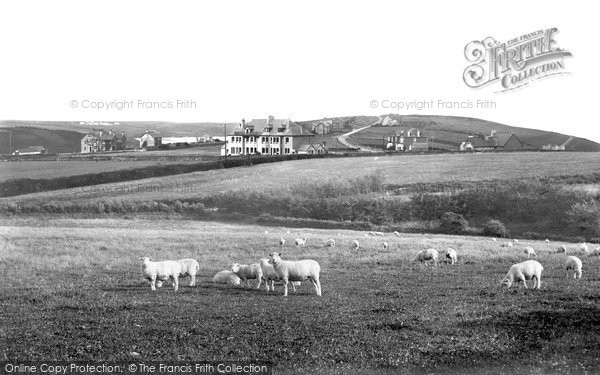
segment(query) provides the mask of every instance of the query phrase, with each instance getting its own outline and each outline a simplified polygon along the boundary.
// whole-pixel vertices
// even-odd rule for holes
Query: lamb
[[[305,246],[306,244],[306,237],[302,238],[297,238],[295,241],[296,245],[299,246]]]
[[[196,276],[199,270],[199,263],[194,259],[183,259],[176,261],[181,265],[181,270],[180,277],[190,277],[190,282],[189,286],[195,286]]]
[[[151,290],[155,292],[157,280],[159,283],[159,287],[165,281],[171,279],[173,283],[174,292],[178,290],[178,280],[182,271],[181,266],[177,261],[166,261],[154,262],[148,257],[143,257],[139,258],[142,262],[141,266],[143,277],[150,281]]]
[[[569,275],[569,271],[573,271],[573,278],[579,278],[580,280],[582,273],[582,262],[578,257],[574,256],[568,256],[565,263],[566,273],[568,279]]]
[[[354,240],[353,243],[353,248],[356,250],[358,250],[360,246],[360,245],[358,240]]]
[[[567,250],[565,246],[563,245],[562,245],[558,247],[557,252],[558,253],[565,253],[566,255]]]
[[[284,296],[287,296],[288,292],[288,281],[301,281],[310,280],[315,287],[317,296],[321,296],[320,271],[321,269],[319,263],[313,260],[286,261],[281,259],[281,255],[276,252],[269,254],[270,258],[269,264],[272,264],[279,278],[284,283]]]
[[[428,261],[433,260],[434,263],[437,268],[438,260],[438,251],[434,249],[430,248],[430,249],[420,251],[417,255],[416,260],[422,263],[425,263],[426,266],[428,266]]]
[[[244,283],[250,288],[250,281],[248,280],[254,279],[258,280],[257,290],[259,288],[262,276],[262,271],[259,263],[255,263],[250,265],[244,265],[237,263],[231,264],[231,271],[237,275],[242,281]]]
[[[259,262],[261,268],[262,274],[261,281],[265,281],[265,287],[267,291],[274,291],[274,282],[281,282],[273,266],[269,263],[269,259],[265,258],[261,258]],[[293,281],[291,282],[294,294],[296,291],[296,287],[301,285],[301,281]],[[270,281],[270,287],[268,286]],[[260,281],[259,286],[260,288]]]
[[[285,238],[281,237],[280,238],[280,247],[284,247],[284,246],[286,242]]]
[[[457,251],[451,248],[447,248],[445,252],[445,256],[451,260],[451,264],[453,265],[456,263],[457,259]]]
[[[589,250],[588,245],[585,243],[581,243],[579,246],[579,250],[584,253],[587,253]]]
[[[535,257],[537,256],[534,249],[532,247],[528,246],[524,248],[524,253],[528,255],[528,257]]]
[[[221,284],[225,284],[233,286],[240,286],[241,284],[241,280],[236,274],[229,270],[222,270],[214,275],[213,280],[214,283]]]
[[[386,251],[388,247],[388,243],[384,241],[383,244],[384,251],[385,249]]]
[[[523,262],[512,265],[509,270],[507,274],[501,283],[506,285],[509,289],[513,283],[523,282],[524,287],[527,289],[526,280],[532,279],[534,281],[533,288],[540,289],[541,281],[541,274],[543,270],[543,266],[538,262],[534,260],[528,260]]]
[[[336,243],[337,242],[333,239],[329,239],[326,245],[326,247],[333,247],[331,248],[335,247]]]

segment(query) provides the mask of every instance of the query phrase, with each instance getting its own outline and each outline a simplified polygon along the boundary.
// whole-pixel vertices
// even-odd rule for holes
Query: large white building
[[[267,155],[284,155],[302,153],[307,150],[316,153],[326,153],[324,146],[318,144],[308,148],[304,145],[312,145],[311,141],[314,136],[311,132],[305,130],[299,125],[289,120],[276,119],[271,115],[266,119],[254,119],[248,122],[244,120],[240,123],[239,128],[231,134],[227,135],[226,143],[221,150],[221,155],[252,155],[256,154]]]

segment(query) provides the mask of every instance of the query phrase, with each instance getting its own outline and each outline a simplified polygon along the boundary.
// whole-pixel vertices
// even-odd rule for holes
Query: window
[[[286,144],[289,143],[290,138],[288,136],[287,138],[286,136],[285,141]]]

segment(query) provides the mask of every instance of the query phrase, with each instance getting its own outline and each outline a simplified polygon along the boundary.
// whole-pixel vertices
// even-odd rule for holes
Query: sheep
[[[383,244],[384,251],[385,249],[386,251],[388,247],[388,243],[384,241]]]
[[[166,261],[154,262],[148,257],[143,257],[139,258],[142,261],[141,268],[144,278],[150,281],[151,290],[156,291],[156,284],[158,279],[159,285],[160,287],[163,281],[170,279],[172,279],[174,291],[178,291],[178,280],[182,271],[181,266],[177,261]]]
[[[195,286],[196,276],[199,270],[199,263],[194,259],[183,259],[176,261],[181,265],[181,270],[180,277],[190,277],[190,282],[189,286]]]
[[[526,280],[532,279],[534,281],[533,288],[540,289],[541,281],[541,274],[543,270],[543,266],[538,262],[534,260],[528,260],[523,262],[512,265],[504,278],[501,283],[505,285],[509,288],[511,287],[513,283],[523,282],[524,287],[527,289]]]
[[[582,253],[587,253],[589,250],[588,245],[586,243],[582,243],[580,244],[579,245],[579,251],[584,252]]]
[[[519,240],[517,239],[513,239],[514,244],[515,243],[519,243]]]
[[[494,236],[492,239],[493,242],[497,242],[497,240]]]
[[[528,255],[528,257],[535,257],[537,256],[534,249],[532,247],[528,246],[524,248],[524,253]]]
[[[549,239],[545,239],[545,241],[548,245],[550,242],[550,240]]]
[[[447,248],[445,252],[445,256],[451,260],[451,264],[453,265],[456,263],[457,259],[457,251],[451,248]]]
[[[262,277],[262,271],[259,263],[255,263],[250,265],[244,265],[237,263],[231,264],[231,271],[237,275],[242,281],[244,283],[250,288],[250,281],[248,280],[254,279],[258,279],[258,284],[256,288],[257,290],[260,286],[260,282]]]
[[[580,280],[582,273],[582,262],[578,257],[574,256],[568,256],[566,259],[565,265],[567,278],[569,277],[569,271],[573,271],[573,278],[579,278]]]
[[[288,281],[299,281],[310,280],[315,287],[317,296],[321,296],[321,286],[319,277],[321,269],[319,263],[314,260],[285,261],[281,259],[281,255],[276,252],[269,254],[270,258],[269,264],[272,264],[279,278],[284,283],[284,296],[287,296],[288,292]]]
[[[513,247],[513,243],[511,242],[507,242],[500,245],[502,247]]]
[[[567,251],[566,246],[562,245],[558,247],[556,252],[559,253],[565,253],[565,255]]]
[[[241,280],[236,274],[229,270],[222,270],[214,275],[213,280],[214,283],[221,284],[225,284],[233,286],[240,286],[241,284]]]
[[[398,231],[394,231],[393,234],[398,237],[400,237],[400,233]]]
[[[597,247],[588,254],[591,256],[600,256],[600,247]]]
[[[274,291],[274,282],[281,282],[273,266],[269,263],[269,259],[265,258],[261,258],[259,262],[261,268],[262,274],[261,281],[265,281],[265,287],[267,291]],[[294,294],[296,291],[296,287],[301,285],[301,281],[293,281],[291,282]],[[269,280],[271,285],[269,286]],[[259,286],[260,288],[260,281]]]
[[[305,246],[306,244],[306,237],[302,238],[298,238],[295,240],[296,246]]]
[[[280,238],[280,247],[284,247],[284,246],[286,242],[285,238],[281,237]]]
[[[358,250],[360,246],[359,241],[357,240],[353,240],[353,249]]]
[[[336,243],[335,239],[329,239],[327,242],[326,247],[333,247],[331,248],[335,247]]]
[[[417,255],[416,260],[422,263],[425,263],[426,266],[428,266],[428,261],[433,260],[434,263],[437,268],[438,260],[438,251],[434,249],[430,248],[430,249],[420,251]]]
[[[373,231],[374,235],[380,236],[384,236],[384,233],[382,232],[374,232]]]

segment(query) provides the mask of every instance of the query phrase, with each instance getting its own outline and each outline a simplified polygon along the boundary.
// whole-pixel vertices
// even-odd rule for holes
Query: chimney
[[[497,132],[496,130],[491,130],[491,135],[489,136],[494,137],[495,137]]]
[[[273,125],[274,120],[274,116],[270,115],[268,117],[267,125]]]
[[[242,119],[242,127],[245,127],[246,125],[245,119]]]

